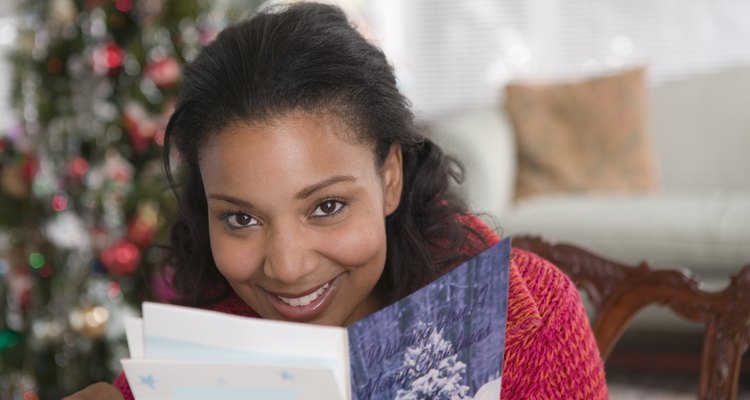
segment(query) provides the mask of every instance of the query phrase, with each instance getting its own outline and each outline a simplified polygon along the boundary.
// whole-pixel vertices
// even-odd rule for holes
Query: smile
[[[275,296],[283,302],[291,306],[296,307],[303,307],[308,305],[315,300],[321,296],[329,287],[331,283],[326,283],[314,292],[307,295],[295,298],[289,298],[277,295]]]

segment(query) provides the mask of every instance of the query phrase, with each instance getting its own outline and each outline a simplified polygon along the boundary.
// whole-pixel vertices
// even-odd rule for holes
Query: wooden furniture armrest
[[[601,355],[605,361],[629,322],[635,314],[647,305],[656,304],[666,305],[677,314],[690,320],[702,322],[706,325],[702,354],[699,391],[699,399],[737,399],[741,359],[750,342],[750,264],[731,277],[729,285],[721,291],[709,292],[701,289],[699,280],[686,268],[653,269],[646,261],[637,266],[629,266],[615,262],[570,244],[551,244],[538,237],[519,236],[513,238],[513,246],[530,251],[550,261],[569,276],[575,284],[589,296],[593,307],[592,327]]]

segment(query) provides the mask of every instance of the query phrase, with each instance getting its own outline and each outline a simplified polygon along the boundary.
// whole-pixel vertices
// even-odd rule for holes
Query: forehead
[[[353,145],[369,143],[367,135],[362,133],[357,125],[344,116],[338,116],[334,110],[321,110],[320,112],[306,111],[296,111],[280,116],[276,116],[255,121],[238,121],[232,122],[220,130],[208,136],[207,140],[200,146],[198,153],[199,159],[206,151],[211,149],[221,142],[220,137],[229,134],[238,134],[252,132],[270,135],[277,134],[281,132],[288,133],[295,130],[302,134],[307,134],[313,136],[322,134],[335,136],[339,139]]]
[[[199,162],[200,168],[206,187],[220,184],[245,185],[257,182],[276,185],[282,182],[295,182],[301,184],[306,180],[323,179],[332,174],[345,174],[354,175],[367,174],[376,169],[376,164],[373,146],[353,139],[357,137],[341,119],[328,115],[314,115],[307,113],[276,119],[269,122],[249,124],[233,124],[212,137],[204,147]]]

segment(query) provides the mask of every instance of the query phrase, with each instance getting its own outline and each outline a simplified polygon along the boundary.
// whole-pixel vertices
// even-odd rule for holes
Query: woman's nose
[[[295,223],[287,223],[273,226],[270,230],[269,235],[267,254],[264,264],[264,271],[267,276],[287,284],[293,284],[313,271],[315,267],[314,252],[310,235],[305,232],[304,228]]]

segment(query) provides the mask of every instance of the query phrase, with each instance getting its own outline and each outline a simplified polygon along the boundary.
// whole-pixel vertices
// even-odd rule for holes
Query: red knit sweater
[[[547,261],[531,253],[515,249],[511,252],[511,262],[509,278],[509,297],[506,330],[505,355],[503,366],[501,399],[505,400],[520,399],[580,399],[593,400],[608,398],[603,365],[578,292],[568,277]],[[238,296],[232,296],[211,308],[231,314],[258,317]],[[501,238],[474,216],[468,223],[486,238],[490,245],[496,244]],[[134,400],[124,374],[120,374],[114,383],[126,400]]]

